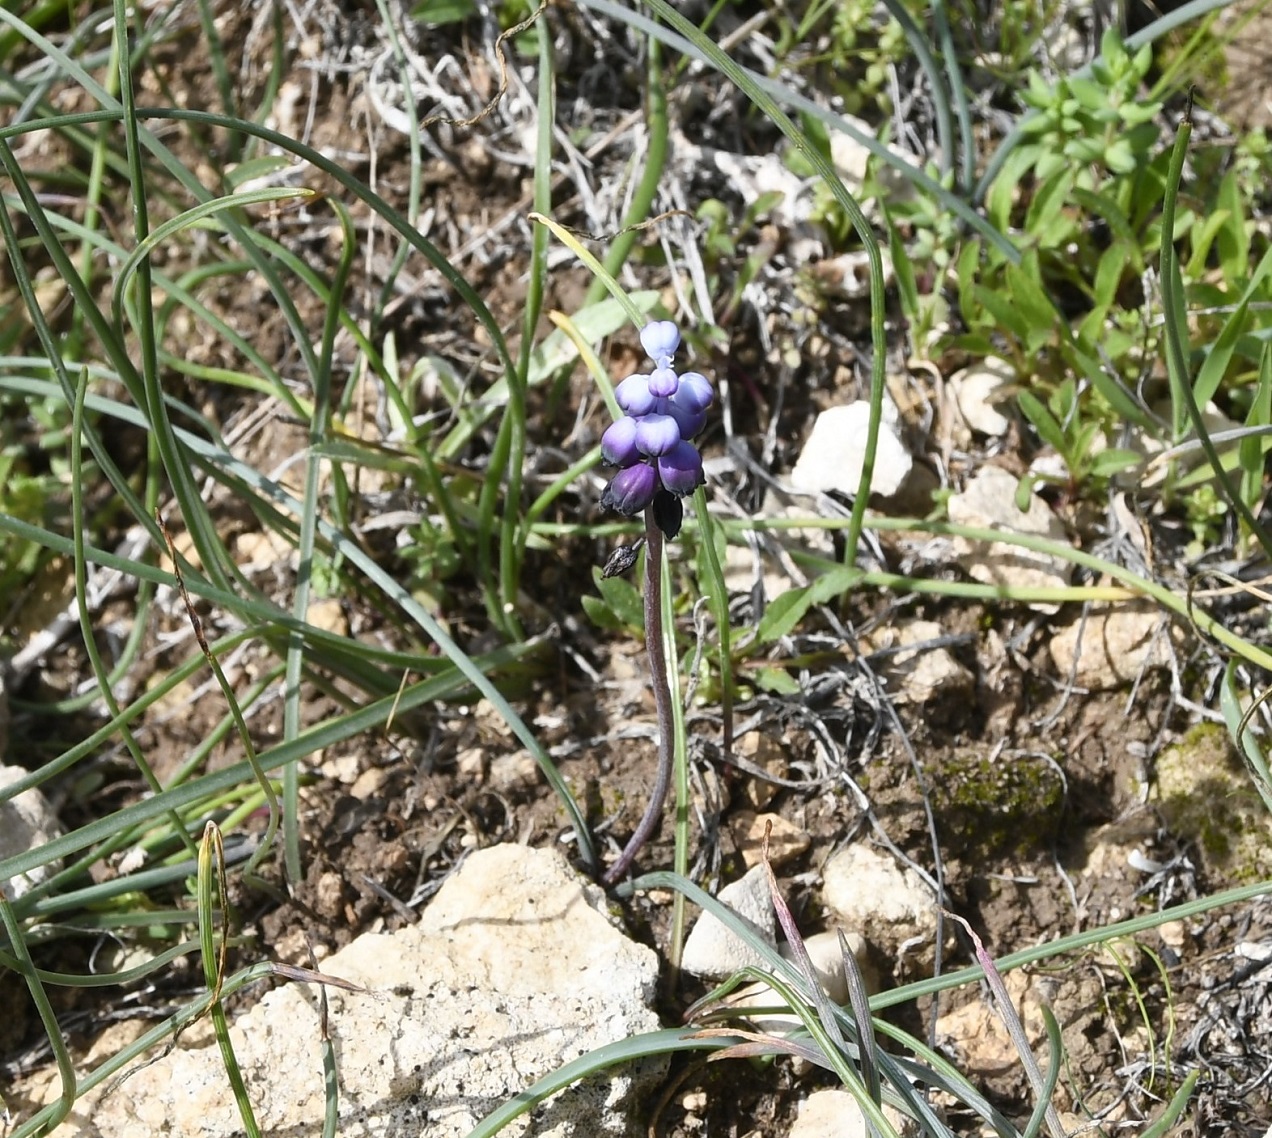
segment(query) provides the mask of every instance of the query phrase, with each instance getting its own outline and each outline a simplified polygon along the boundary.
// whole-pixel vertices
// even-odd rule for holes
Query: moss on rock
[[[1191,729],[1181,742],[1164,750],[1156,761],[1156,776],[1151,794],[1170,833],[1196,845],[1204,868],[1225,883],[1239,884],[1267,877],[1272,871],[1272,819],[1222,725],[1203,724]]]
[[[943,836],[962,853],[1025,852],[1038,848],[1054,837],[1063,807],[1064,785],[1060,771],[1054,765],[1034,757],[1010,758],[969,752],[944,759],[933,775],[933,800]]]

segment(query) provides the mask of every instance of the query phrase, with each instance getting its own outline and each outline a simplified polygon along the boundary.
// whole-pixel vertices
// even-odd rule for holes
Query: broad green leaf
[[[1027,334],[1024,338],[1031,352],[1035,352],[1054,339],[1059,318],[1053,303],[1040,284],[1023,266],[1007,265],[1005,272],[1007,288],[1011,306],[1020,313],[1028,328]]]
[[[1200,278],[1204,275],[1212,245],[1220,232],[1229,222],[1230,216],[1227,210],[1218,209],[1199,221],[1199,225],[1195,227],[1191,235],[1191,255],[1185,271],[1186,277],[1190,279]]]
[[[603,577],[599,568],[593,566],[593,578],[601,598],[622,624],[629,628],[642,628],[644,624],[644,612],[642,599],[639,590],[626,579],[618,576],[607,578]]]
[[[1216,202],[1220,210],[1226,214],[1227,222],[1216,236],[1215,244],[1224,277],[1230,282],[1242,279],[1250,262],[1250,243],[1246,225],[1245,202],[1236,169],[1230,169],[1221,182]]]
[[[1133,394],[1114,376],[1109,374],[1096,359],[1075,348],[1070,349],[1072,360],[1081,374],[1095,390],[1123,420],[1147,428],[1152,428],[1152,419],[1140,405]]]

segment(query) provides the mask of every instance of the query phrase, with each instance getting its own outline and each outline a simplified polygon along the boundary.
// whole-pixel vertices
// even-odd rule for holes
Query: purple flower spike
[[[701,454],[690,441],[703,431],[714,396],[710,382],[696,371],[677,376],[673,363],[681,338],[674,321],[652,321],[640,331],[641,344],[655,365],[651,374],[632,374],[617,385],[616,398],[624,416],[604,432],[600,445],[604,461],[621,469],[602,492],[601,507],[630,516],[650,508],[653,525],[670,539],[680,531],[683,512],[681,500],[706,482]]]
[[[649,384],[650,377],[642,374],[634,374],[623,380],[616,388],[615,394],[618,405],[630,416],[640,416],[648,413],[654,408],[654,397],[650,391]]]
[[[681,442],[680,428],[675,419],[668,415],[648,414],[636,421],[635,436],[635,444],[642,454],[654,457],[666,454]]]
[[[705,482],[705,478],[701,456],[692,444],[682,441],[665,454],[658,458],[658,475],[664,488],[673,493],[682,496],[692,493],[697,487]]]
[[[601,442],[602,459],[608,464],[627,468],[640,461],[641,455],[636,445],[637,419],[625,416],[614,423],[604,432]]]
[[[689,372],[678,376],[678,385],[674,395],[676,404],[688,410],[697,411],[704,411],[713,404],[713,392],[709,381],[699,373]]]
[[[659,485],[657,472],[647,463],[639,463],[619,471],[603,491],[600,502],[602,508],[615,510],[626,517],[642,512],[653,500]]]
[[[648,389],[651,395],[657,398],[666,398],[675,394],[679,385],[679,380],[675,372],[669,366],[656,369],[648,378]]]
[[[674,321],[655,321],[646,325],[640,332],[640,340],[648,356],[659,369],[669,367],[680,342],[680,335]]]

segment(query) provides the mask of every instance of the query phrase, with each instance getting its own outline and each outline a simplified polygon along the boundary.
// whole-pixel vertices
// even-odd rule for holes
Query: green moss
[[[1059,769],[1037,758],[1014,759],[970,753],[944,759],[933,776],[933,800],[942,834],[960,853],[1023,852],[1040,847],[1054,835],[1063,805],[1064,789]]]
[[[1167,749],[1158,757],[1152,796],[1171,834],[1196,846],[1204,868],[1218,880],[1231,885],[1265,878],[1272,870],[1272,836],[1267,809],[1231,745],[1225,728],[1216,724],[1204,724],[1190,730],[1181,742]]]

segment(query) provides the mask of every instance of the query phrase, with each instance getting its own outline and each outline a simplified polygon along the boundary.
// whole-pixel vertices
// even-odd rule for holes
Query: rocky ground
[[[970,960],[947,910],[968,920],[995,957],[1272,875],[1268,819],[1213,710],[1223,659],[1196,629],[1148,604],[1012,604],[871,587],[818,612],[746,666],[734,748],[726,753],[717,702],[691,704],[693,877],[714,893],[724,889],[773,936],[758,848],[767,826],[773,863],[805,936],[844,929],[877,992]],[[506,1098],[592,1046],[679,1023],[686,1008],[737,960],[738,944],[696,929],[675,984],[667,966],[672,896],[657,891],[615,901],[578,877],[559,804],[493,708],[476,701],[440,704],[391,732],[327,749],[303,789],[305,877],[286,904],[238,885],[239,965],[266,959],[325,971],[358,987],[326,992],[294,982],[234,997],[240,1060],[267,1133],[311,1133],[321,1115],[323,1033],[337,1040],[344,1134],[461,1135]],[[1262,1135],[1272,1123],[1268,1083],[1272,913],[1255,900],[1011,974],[1011,990],[1037,1043],[1044,1002],[1059,1020],[1069,1057],[1056,1099],[1073,1131],[1134,1134],[1192,1069],[1205,1073],[1178,1135]],[[722,386],[724,422],[705,443],[713,500],[723,516],[772,518],[840,508],[860,475],[826,439],[853,437],[843,411],[862,397],[868,312],[852,258],[823,261],[830,301],[816,311],[806,302],[802,263],[821,246],[792,213],[738,233],[736,255],[710,268],[724,345],[697,364]],[[878,516],[922,515],[945,484],[951,521],[1002,525],[1147,566],[1183,594],[1183,532],[1168,515],[1140,513],[1130,487],[1099,511],[1065,495],[1036,495],[1024,513],[1013,502],[1027,457],[1008,387],[962,358],[912,367],[895,335],[884,465],[875,482]],[[654,767],[654,714],[638,640],[589,623],[582,604],[612,539],[568,536],[532,555],[525,579],[531,628],[545,643],[514,694],[615,854],[642,809]],[[827,1075],[787,1062],[709,1064],[690,1051],[590,1082],[537,1112],[523,1133],[817,1135],[846,1133]],[[518,322],[529,246],[526,130],[532,76],[514,71],[499,112],[483,125],[436,128],[425,164],[431,232],[508,329]],[[294,49],[272,119],[403,200],[402,90],[383,80],[384,33],[369,9],[315,4],[286,32]],[[98,1135],[238,1132],[210,1030],[198,1024],[151,1063],[83,1099],[62,1132]],[[691,73],[675,91],[667,209],[717,198],[737,204],[775,171],[770,133]],[[641,148],[639,86],[584,19],[562,19],[562,126],[598,139],[585,157],[593,192],[612,197]],[[932,1044],[1013,1117],[1028,1116],[1030,1093],[1012,1044],[978,988],[891,1006],[886,1017]],[[880,531],[869,538],[873,566],[929,580],[1054,587],[1074,579],[1071,564],[938,537]],[[181,972],[131,992],[63,991],[60,1019],[85,1068],[126,1044],[196,990],[202,978]],[[436,276],[412,265],[391,304],[390,329],[412,360],[435,354],[465,365],[484,356],[479,333]],[[842,552],[823,530],[732,545],[726,568],[739,629],[802,579],[801,557]],[[1,978],[0,1076],[15,1122],[58,1090],[35,1017],[12,975]],[[206,408],[258,469],[278,469],[305,446],[304,430],[237,391],[211,392]],[[187,685],[146,719],[141,738],[160,778],[177,767],[224,713],[214,690]],[[461,41],[415,96],[458,120],[477,113],[499,86],[491,45]],[[578,374],[556,407],[536,396],[531,476],[545,481],[595,439],[572,428],[591,383]],[[190,60],[202,42],[195,24],[157,50],[142,85],[194,107],[215,97]],[[216,503],[226,539],[250,574],[287,596],[287,561],[226,499]],[[219,313],[266,355],[287,356],[283,326],[245,280],[216,296]],[[30,705],[73,690],[88,668],[65,629],[14,689]],[[252,10],[221,13],[245,102],[267,76]],[[564,177],[557,182],[561,219],[591,232],[614,232],[617,214]],[[140,791],[106,769],[98,803],[68,789],[53,806],[65,828]],[[172,597],[131,684],[141,691],[170,665],[164,647],[185,619]],[[452,629],[475,650],[489,641],[478,603],[452,586],[441,601]],[[1262,611],[1245,597],[1215,595],[1205,602],[1229,627],[1266,639]],[[17,635],[35,637],[65,604],[68,566],[48,579],[49,604],[25,606]],[[331,603],[323,617],[341,635],[373,628],[378,617],[352,596]],[[552,306],[572,312],[589,282],[566,263],[554,272]],[[584,481],[568,504],[576,521],[599,522],[599,481]],[[791,660],[797,691],[776,695],[757,682],[764,665]],[[49,727],[29,709],[13,722],[13,760]],[[370,244],[357,286],[369,297],[382,285],[387,258]],[[639,860],[645,870],[672,864],[670,822]],[[620,338],[605,364],[616,378],[633,369],[634,346]],[[756,283],[727,299],[746,255],[766,264]],[[288,238],[330,258],[315,224]],[[190,356],[213,367],[224,345],[191,342]],[[91,708],[58,731],[84,737],[97,723]],[[282,711],[276,703],[252,728],[276,738]],[[304,715],[317,722],[334,696],[311,691]],[[241,661],[246,683],[271,659],[264,648]],[[385,484],[376,508],[397,508],[399,491]],[[655,264],[646,283],[677,299]],[[126,592],[110,613],[127,622]]]

